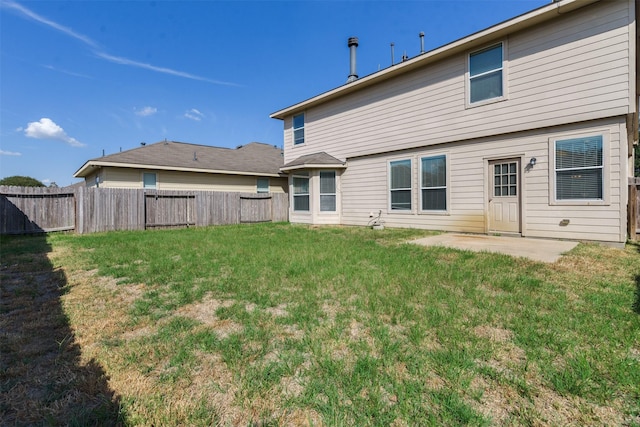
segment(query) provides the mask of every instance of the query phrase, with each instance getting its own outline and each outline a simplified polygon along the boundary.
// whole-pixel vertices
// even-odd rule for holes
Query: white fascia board
[[[347,168],[346,164],[337,164],[333,165],[323,164],[303,164],[301,165],[297,165],[285,167],[280,168],[280,171],[285,172],[302,169],[345,169]]]
[[[276,173],[269,173],[223,170],[207,169],[163,166],[140,164],[121,163],[94,161],[89,161],[78,170],[73,176],[77,178],[86,176],[93,169],[104,167],[115,167],[135,169],[143,169],[158,170],[175,171],[192,172],[216,174],[236,175],[255,176],[280,177],[280,175]]]

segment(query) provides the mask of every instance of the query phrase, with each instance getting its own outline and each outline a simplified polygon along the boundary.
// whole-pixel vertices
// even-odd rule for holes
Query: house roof
[[[418,68],[423,67],[459,53],[469,51],[496,40],[514,32],[522,30],[549,20],[571,11],[601,0],[555,0],[551,3],[460,39],[407,60],[396,64],[318,95],[306,100],[272,113],[269,117],[283,120],[288,116],[301,112],[306,109],[349,94]]]
[[[332,168],[346,168],[345,162],[341,161],[325,152],[320,152],[302,156],[286,164],[279,169],[283,172],[300,169],[317,168],[315,169]]]
[[[280,177],[280,168],[284,163],[282,150],[277,147],[262,143],[253,142],[235,149],[192,144],[173,141],[162,141],[122,152],[88,160],[74,175],[74,177],[85,177],[98,168],[107,166],[112,167],[133,168],[230,174]]]

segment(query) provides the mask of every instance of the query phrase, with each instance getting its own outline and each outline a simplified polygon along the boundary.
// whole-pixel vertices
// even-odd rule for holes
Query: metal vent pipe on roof
[[[394,48],[395,44],[392,42],[390,43],[391,51],[391,64],[393,67],[394,63]]]
[[[425,36],[424,32],[420,32],[419,34],[420,42],[420,52],[421,54],[425,52],[424,47],[424,36]]]
[[[348,83],[352,82],[358,79],[356,68],[356,49],[358,46],[358,37],[350,37],[348,40],[348,46],[350,49],[350,73],[348,77],[347,82]]]

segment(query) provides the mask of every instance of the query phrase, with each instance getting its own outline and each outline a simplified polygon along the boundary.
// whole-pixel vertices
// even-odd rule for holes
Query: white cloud
[[[139,110],[135,111],[135,114],[139,116],[145,117],[153,115],[157,112],[157,108],[148,106],[147,106]]]
[[[0,155],[7,156],[21,156],[22,154],[18,152],[14,152],[2,150],[0,148]]]
[[[234,83],[210,79],[185,72],[141,62],[122,57],[115,56],[99,51],[93,52],[99,57],[110,62],[149,70],[165,74],[172,75],[189,79],[196,80],[218,85],[235,86],[239,86],[238,84]]]
[[[93,79],[92,77],[87,75],[70,71],[54,67],[55,66],[47,65],[42,65],[44,68],[57,72],[75,77],[79,77],[89,79]]]
[[[39,15],[27,8],[13,1],[2,1],[2,6],[19,11],[21,13],[31,19],[48,26],[71,37],[76,39],[93,48],[97,48],[98,44],[88,37],[78,33],[69,28],[47,19]]]
[[[90,38],[71,29],[41,16],[27,8],[13,1],[0,1],[0,7],[4,7],[15,10],[27,17],[33,20],[50,27],[75,39],[80,41],[93,50],[94,54],[98,57],[110,62],[149,70],[157,72],[218,85],[235,86],[241,86],[235,83],[228,82],[210,79],[185,72],[162,67],[108,54],[94,41]]]
[[[75,147],[81,147],[86,145],[67,135],[63,129],[49,118],[42,118],[37,122],[30,122],[24,131],[26,136],[29,137],[39,139],[45,139],[61,141]]]
[[[201,121],[204,116],[200,111],[194,108],[193,108],[184,113],[184,117],[188,118],[195,121]]]

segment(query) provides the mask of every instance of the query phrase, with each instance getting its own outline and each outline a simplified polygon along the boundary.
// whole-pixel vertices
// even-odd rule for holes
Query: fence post
[[[84,196],[83,198],[84,191],[84,187],[79,187],[74,190],[75,208],[75,231],[78,235],[83,233],[84,213],[83,204]]]
[[[630,240],[638,240],[638,233],[640,230],[638,226],[640,222],[640,195],[638,189],[640,186],[640,178],[629,178],[628,195],[628,235]]]

